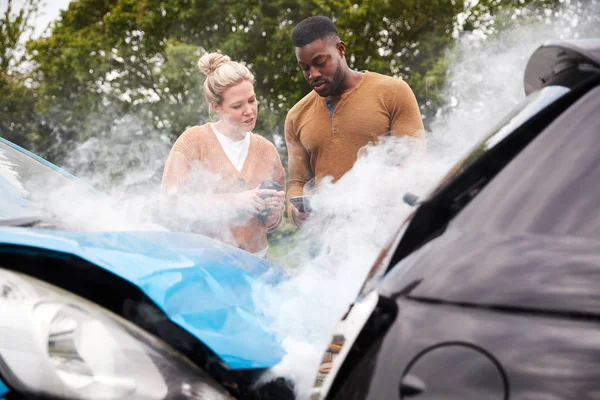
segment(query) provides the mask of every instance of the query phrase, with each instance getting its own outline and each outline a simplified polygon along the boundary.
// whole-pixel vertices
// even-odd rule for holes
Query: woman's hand
[[[285,191],[278,191],[273,193],[273,195],[265,199],[265,208],[269,210],[269,213],[265,219],[265,226],[270,227],[277,224],[280,220],[282,216],[284,208],[285,195]]]
[[[281,191],[272,191],[273,193],[271,196],[265,199],[265,204],[266,208],[275,211],[279,212],[283,211],[284,207],[285,192]]]
[[[266,202],[264,198],[278,193],[274,190],[262,189],[256,189],[244,191],[233,195],[232,200],[233,206],[236,210],[249,213],[254,215],[259,213],[266,208]]]

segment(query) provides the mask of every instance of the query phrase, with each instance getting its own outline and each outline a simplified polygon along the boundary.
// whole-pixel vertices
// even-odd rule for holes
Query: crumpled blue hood
[[[78,256],[136,285],[150,298],[175,322],[209,347],[232,369],[270,368],[281,360],[283,351],[273,335],[268,331],[266,318],[255,305],[252,294],[255,285],[271,285],[284,278],[285,274],[279,267],[245,252],[200,235],[168,232],[74,232],[21,228],[0,227],[0,243],[37,247]]]

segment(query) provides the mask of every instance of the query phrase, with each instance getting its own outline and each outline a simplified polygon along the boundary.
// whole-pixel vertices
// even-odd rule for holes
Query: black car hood
[[[450,227],[443,235],[422,247],[392,269],[381,284],[380,292],[390,295],[401,291],[411,285],[410,297],[446,302],[558,312],[600,315],[600,291],[597,284],[600,280],[600,247],[597,240],[574,237],[559,237],[540,235],[506,235],[483,232],[463,232]]]

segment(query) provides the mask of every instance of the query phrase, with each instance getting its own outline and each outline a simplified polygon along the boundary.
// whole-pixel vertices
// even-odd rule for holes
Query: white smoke
[[[84,181],[101,192],[86,187],[87,185],[69,181],[58,174],[37,179],[34,185],[41,197],[38,201],[53,218],[53,224],[62,229],[84,231],[122,231],[169,230],[202,234],[232,244],[236,242],[231,230],[244,224],[253,216],[245,212],[232,212],[232,204],[219,195],[219,190],[223,183],[222,177],[209,171],[199,162],[192,164],[184,189],[161,194],[161,180],[164,167],[172,145],[170,139],[160,133],[141,118],[131,115],[114,119],[109,123],[98,115],[91,115],[88,123],[96,125],[90,129],[92,136],[77,145],[68,153],[63,166]],[[107,109],[107,117],[112,113]]]
[[[453,60],[444,94],[450,104],[438,113],[427,135],[428,154],[412,161],[404,169],[395,166],[409,151],[407,143],[393,139],[385,140],[365,150],[353,168],[335,184],[325,180],[317,189],[311,202],[315,211],[310,222],[290,246],[289,254],[281,260],[294,277],[268,293],[258,290],[255,296],[274,321],[272,328],[288,355],[262,379],[267,380],[274,376],[285,376],[294,382],[298,398],[306,398],[314,381],[320,360],[336,323],[354,300],[377,255],[411,210],[401,199],[406,191],[424,196],[453,165],[471,150],[509,110],[525,98],[523,76],[527,61],[535,49],[548,40],[591,37],[600,37],[599,2],[569,2],[558,12],[537,14],[526,8],[516,13],[526,19],[526,24],[489,36],[476,33],[463,35],[448,57]]]
[[[572,2],[556,12],[537,16],[525,8],[521,14],[533,22],[492,35],[463,34],[448,57],[453,61],[444,95],[449,104],[439,112],[427,134],[428,155],[414,159],[401,169],[397,165],[411,153],[411,141],[390,138],[363,150],[354,168],[335,184],[324,180],[313,196],[314,217],[288,245],[287,253],[280,261],[293,277],[267,293],[262,285],[255,294],[256,300],[274,321],[271,328],[288,354],[272,371],[272,375],[290,377],[295,383],[299,398],[306,397],[314,380],[320,359],[335,324],[354,299],[378,253],[412,209],[401,201],[406,191],[422,196],[513,107],[524,98],[523,74],[527,60],[536,48],[547,40],[573,38],[600,37],[599,1]],[[158,229],[166,223],[155,218],[162,169],[171,146],[170,140],[134,117],[116,120],[108,130],[99,132],[73,150],[65,164],[66,169],[107,193],[107,197],[91,195],[88,199],[67,189],[52,191],[52,183],[46,182],[53,211],[65,217],[74,228],[99,230],[120,230],[145,229],[151,224]],[[179,230],[194,230],[184,221],[198,219],[196,214],[215,215],[219,212],[205,212],[218,206],[207,199],[200,200],[181,211]],[[209,188],[217,185],[210,177],[200,174],[199,180]],[[218,224],[214,219],[203,224]],[[98,116],[90,117],[91,125]]]

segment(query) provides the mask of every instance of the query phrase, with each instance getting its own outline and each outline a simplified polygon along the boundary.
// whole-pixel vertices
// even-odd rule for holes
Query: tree
[[[464,14],[464,22],[459,30],[470,31],[478,30],[488,35],[498,33],[499,30],[506,29],[511,25],[516,25],[528,21],[528,17],[532,14],[537,14],[538,17],[545,14],[549,11],[555,10],[564,1],[556,0],[479,0],[470,5],[468,5]]]
[[[23,44],[33,36],[33,23],[39,10],[40,0],[26,0],[22,7],[18,12],[14,13],[13,8],[12,0],[8,0],[6,9],[0,19],[0,73],[2,76],[11,74],[17,71],[21,68],[27,57]]]
[[[25,50],[24,43],[32,37],[34,30],[33,24],[39,10],[40,0],[26,0],[18,12],[14,12],[12,0],[8,0],[6,9],[0,17],[0,94],[0,135],[19,144],[37,143],[46,132],[41,119],[35,114],[34,109],[36,101],[36,84],[33,80],[27,64],[30,59],[29,55]]]
[[[221,50],[235,58],[247,61],[258,75],[257,90],[263,97],[263,103],[271,113],[279,114],[279,123],[286,111],[311,89],[304,82],[297,65],[290,39],[293,28],[299,21],[311,15],[322,14],[329,16],[336,22],[340,35],[348,47],[348,59],[351,66],[360,69],[367,69],[404,78],[413,86],[426,114],[440,102],[437,93],[443,82],[443,67],[444,51],[454,41],[452,36],[457,14],[465,9],[461,1],[430,0],[426,2],[415,0],[368,1],[331,0],[230,1],[206,4],[195,2],[196,12],[189,11],[176,14],[173,25],[163,20],[163,29],[169,29],[179,40]],[[199,28],[197,21],[204,22]],[[176,10],[184,9],[181,4]]]
[[[116,0],[74,0],[56,23],[50,36],[29,42],[27,48],[36,66],[37,97],[36,111],[45,116],[53,135],[59,139],[46,155],[59,160],[67,147],[63,144],[79,141],[110,128],[110,122],[90,125],[90,115],[110,114],[118,118],[131,113],[173,139],[188,126],[206,121],[208,117],[200,89],[202,78],[195,66],[197,58],[205,51],[218,50],[249,65],[257,77],[256,89],[261,104],[258,131],[280,143],[285,114],[290,107],[310,90],[298,69],[290,39],[291,32],[296,23],[310,15],[323,14],[333,18],[348,49],[347,58],[353,68],[370,70],[403,78],[411,85],[420,103],[426,124],[444,102],[441,96],[448,64],[446,52],[462,29],[493,29],[494,16],[508,8],[531,4],[540,5],[557,4],[557,0],[483,0],[465,3],[461,0],[292,0]]]
[[[58,158],[66,142],[82,140],[91,133],[87,123],[89,113],[102,113],[106,106],[119,115],[130,113],[142,114],[158,128],[175,138],[186,126],[208,119],[199,88],[202,79],[193,64],[202,51],[218,50],[247,63],[257,76],[257,90],[261,103],[258,131],[273,139],[273,134],[281,136],[284,113],[309,90],[299,72],[290,41],[291,30],[296,23],[308,16],[321,13],[334,19],[349,49],[348,58],[351,66],[403,77],[414,87],[426,115],[440,103],[438,88],[442,86],[444,71],[444,48],[451,44],[456,14],[462,10],[462,3],[434,0],[424,3],[417,0],[395,0],[384,2],[336,0],[209,1],[203,0],[81,0],[72,2],[54,27],[51,36],[29,43],[28,48],[38,66],[40,86],[37,110],[44,115],[58,115],[59,124],[52,124],[52,131],[61,139],[48,156]]]

